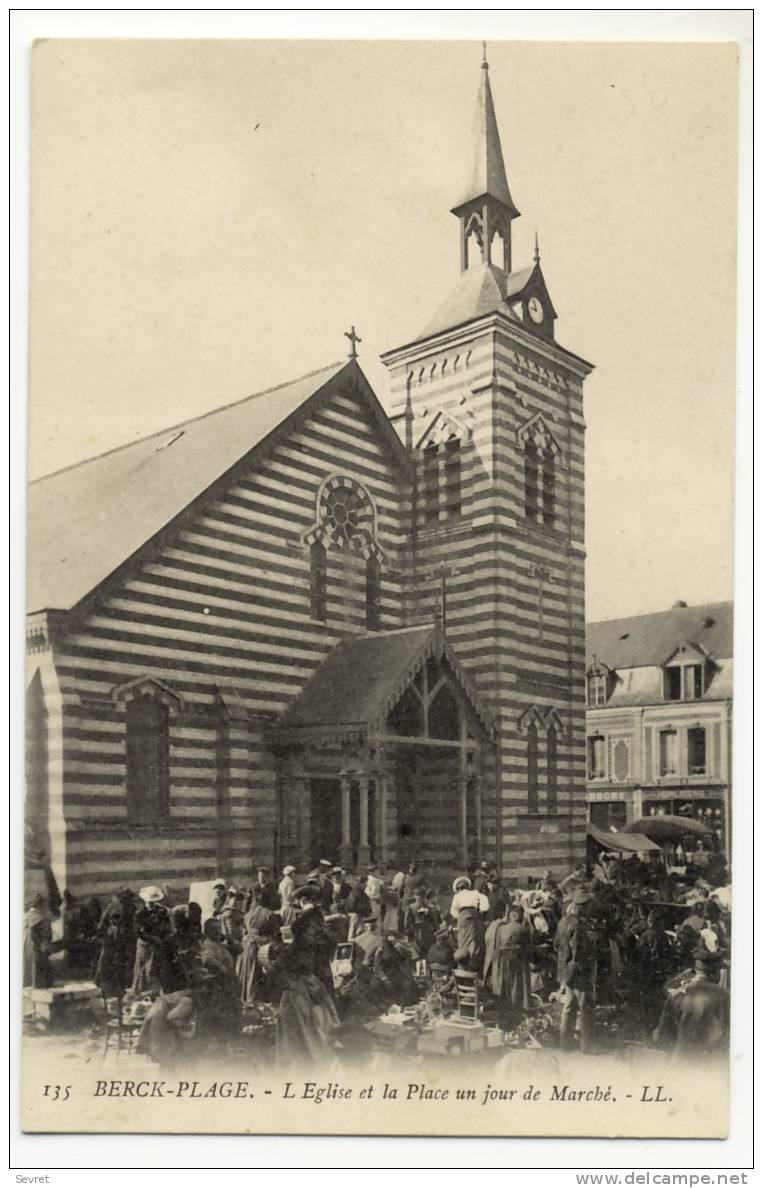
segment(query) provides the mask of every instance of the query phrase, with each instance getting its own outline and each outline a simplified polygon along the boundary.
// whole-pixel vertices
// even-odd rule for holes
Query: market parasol
[[[652,840],[641,834],[630,831],[605,831],[589,823],[587,829],[587,836],[605,850],[629,853],[651,851],[659,851],[661,847]]]
[[[628,822],[624,829],[631,833],[640,833],[653,840],[664,840],[690,834],[700,837],[714,837],[712,829],[694,818],[667,814],[642,817],[632,822]]]

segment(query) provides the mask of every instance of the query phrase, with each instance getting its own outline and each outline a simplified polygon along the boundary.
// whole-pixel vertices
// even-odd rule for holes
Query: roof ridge
[[[230,408],[265,396],[323,373],[337,370],[348,361],[342,360],[313,370],[265,389],[231,401],[193,417],[113,447],[37,477],[29,481],[28,487],[110,455],[181,429]]]
[[[629,615],[616,616],[610,619],[591,620],[586,623],[586,630],[595,627],[639,619],[646,619],[685,611],[699,613],[714,607],[733,607],[735,599],[724,599],[711,602],[694,604],[683,607],[670,607],[664,610],[638,613]]]

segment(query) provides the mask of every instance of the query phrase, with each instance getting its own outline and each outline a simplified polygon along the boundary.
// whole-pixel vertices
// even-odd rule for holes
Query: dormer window
[[[607,674],[603,672],[590,674],[587,679],[587,702],[589,707],[594,707],[606,705],[608,692],[607,687]]]
[[[683,663],[679,662],[669,664],[664,671],[664,696],[666,700],[675,701],[690,701],[702,699],[704,691],[704,665],[696,663]]]

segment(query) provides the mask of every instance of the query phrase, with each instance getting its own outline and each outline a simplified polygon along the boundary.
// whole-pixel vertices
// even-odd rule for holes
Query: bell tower
[[[480,804],[472,816],[480,833],[471,849],[519,880],[548,868],[562,873],[585,855],[584,522],[584,450],[583,383],[593,366],[556,342],[556,314],[541,267],[537,236],[532,260],[519,269],[513,267],[512,224],[519,215],[509,186],[484,52],[474,132],[474,160],[453,212],[460,222],[460,268],[451,291],[433,302],[435,313],[417,337],[382,356],[393,385],[391,415],[415,462],[410,584],[413,621],[441,618],[452,647],[490,705],[497,721],[496,759],[480,775]]]
[[[462,273],[474,265],[491,263],[508,273],[512,268],[511,223],[520,214],[512,200],[508,184],[489,79],[489,68],[483,43],[482,73],[477,103],[473,136],[474,154],[472,170],[465,188],[463,197],[451,211],[460,221],[460,256]]]

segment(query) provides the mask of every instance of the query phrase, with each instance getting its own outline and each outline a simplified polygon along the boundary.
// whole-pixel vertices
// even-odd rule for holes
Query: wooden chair
[[[477,972],[456,969],[454,973],[457,1001],[458,1017],[462,1019],[473,1022],[479,1021],[480,1004],[479,999],[479,985]]]

